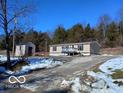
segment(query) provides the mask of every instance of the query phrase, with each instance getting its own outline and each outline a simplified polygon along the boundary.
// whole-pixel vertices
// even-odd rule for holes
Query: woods
[[[91,27],[90,24],[88,24],[85,26],[84,26],[81,24],[80,23],[76,24],[70,28],[69,29],[65,29],[63,26],[59,26],[54,30],[56,31],[50,32],[54,35],[52,36],[49,32],[45,32],[37,31],[32,28],[26,32],[18,28],[15,34],[15,44],[17,44],[27,42],[33,42],[36,46],[36,50],[37,52],[41,52],[46,51],[46,41],[47,43],[47,47],[48,49],[48,45],[52,44],[69,43],[85,42],[92,41],[98,41],[102,46],[102,48],[112,47],[116,47],[124,45],[122,43],[123,32],[122,27],[122,21],[118,22],[112,21],[108,23],[106,27],[105,28],[105,24],[102,22],[99,23],[97,27]],[[6,49],[5,44],[5,35],[1,36],[0,47],[2,49]],[[12,39],[13,35],[11,35],[10,38],[9,42],[10,44],[10,50],[12,50]]]

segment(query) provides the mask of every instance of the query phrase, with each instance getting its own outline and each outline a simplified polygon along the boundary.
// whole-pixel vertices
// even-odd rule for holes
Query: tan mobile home
[[[49,45],[49,54],[50,56],[54,56],[69,55],[88,55],[95,54],[99,54],[100,50],[100,45],[97,41],[94,41],[90,42],[85,42],[77,43],[73,43],[59,44]]]

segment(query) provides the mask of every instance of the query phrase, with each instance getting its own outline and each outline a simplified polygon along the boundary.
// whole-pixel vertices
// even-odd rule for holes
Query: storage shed
[[[15,56],[31,56],[35,55],[35,45],[31,42],[27,42],[29,43],[22,43],[18,45],[16,45],[15,54]]]

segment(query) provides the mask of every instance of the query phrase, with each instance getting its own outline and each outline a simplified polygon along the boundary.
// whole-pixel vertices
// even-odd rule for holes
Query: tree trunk
[[[7,8],[6,3],[7,5],[7,0],[5,0],[1,1],[3,15],[4,24],[3,22],[4,26],[3,29],[4,27],[4,31],[6,35],[6,49],[7,63],[7,70],[9,68],[10,64],[10,54],[9,41],[9,35],[8,28],[7,15]]]
[[[6,33],[6,49],[7,61],[7,70],[9,68],[10,64],[10,54],[9,41],[9,35],[10,34]],[[7,27],[6,27],[4,29],[7,33]]]
[[[10,65],[10,52],[9,43],[9,39],[10,38],[6,37],[6,45],[7,51],[6,49],[7,57],[7,69]]]

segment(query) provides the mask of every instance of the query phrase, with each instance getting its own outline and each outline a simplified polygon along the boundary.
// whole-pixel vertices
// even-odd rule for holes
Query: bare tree
[[[101,28],[103,31],[103,36],[105,40],[106,37],[107,26],[108,26],[110,22],[110,17],[108,15],[104,15],[102,16],[101,16],[99,20],[99,24],[100,24],[102,28]]]
[[[20,7],[18,8],[15,7],[13,6],[15,5],[9,6],[8,4],[11,2],[7,0],[0,0],[0,27],[4,30],[5,36],[6,40],[5,38],[6,44],[6,48],[7,62],[7,68],[10,64],[10,49],[9,47],[10,43],[9,42],[10,38],[9,40],[11,33],[12,35],[12,30],[9,30],[9,27],[12,26],[12,23],[16,17],[18,17],[24,14],[28,11],[31,10],[31,6],[30,9],[28,5],[26,5],[22,6],[22,7],[18,5]],[[16,10],[10,10],[11,7],[14,7],[14,8]],[[10,16],[10,11],[12,13]]]

